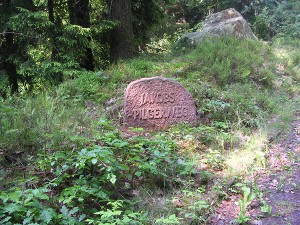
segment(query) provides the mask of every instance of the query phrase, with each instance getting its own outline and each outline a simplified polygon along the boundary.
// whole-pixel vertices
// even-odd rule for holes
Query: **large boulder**
[[[194,46],[200,44],[203,39],[207,37],[231,36],[239,38],[245,38],[257,40],[257,38],[252,31],[249,25],[239,12],[232,8],[230,8],[220,12],[212,14],[206,17],[203,23],[203,29],[200,31],[189,33],[183,36],[179,41],[179,43],[188,46]]]

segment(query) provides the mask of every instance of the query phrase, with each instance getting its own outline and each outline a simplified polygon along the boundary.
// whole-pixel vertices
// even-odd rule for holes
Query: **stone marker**
[[[190,93],[179,83],[170,79],[161,77],[153,77],[151,78],[145,78],[137,80],[129,84],[126,90],[125,96],[124,113],[124,118],[125,126],[130,127],[142,127],[148,129],[162,129],[174,124],[181,122],[195,123],[197,120],[196,111],[193,99]]]

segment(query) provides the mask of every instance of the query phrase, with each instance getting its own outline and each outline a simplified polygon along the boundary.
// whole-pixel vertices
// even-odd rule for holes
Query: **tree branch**
[[[13,34],[27,37],[34,38],[38,39],[40,37],[35,36],[31,36],[23,34],[24,33],[12,32],[1,32],[0,35]]]

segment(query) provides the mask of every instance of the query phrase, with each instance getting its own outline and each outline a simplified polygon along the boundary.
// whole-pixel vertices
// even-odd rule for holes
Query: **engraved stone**
[[[169,127],[171,125],[182,122],[195,123],[197,120],[196,111],[193,99],[190,93],[179,83],[170,79],[161,77],[154,77],[150,78],[144,78],[134,81],[128,85],[125,95],[124,116],[124,122],[127,127],[142,127],[148,129],[161,129]]]

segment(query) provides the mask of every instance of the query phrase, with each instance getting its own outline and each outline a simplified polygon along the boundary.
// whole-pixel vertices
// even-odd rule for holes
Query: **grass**
[[[170,55],[145,55],[113,65],[107,71],[84,72],[75,76],[52,91],[34,96],[13,97],[0,103],[0,152],[2,156],[0,173],[5,168],[14,168],[19,165],[26,169],[26,177],[37,175],[38,183],[33,182],[36,188],[47,184],[51,194],[64,200],[49,200],[45,207],[54,204],[65,204],[74,214],[69,213],[70,221],[83,212],[88,215],[92,224],[101,224],[91,212],[84,212],[84,204],[94,207],[92,212],[107,216],[107,221],[134,219],[136,214],[140,215],[142,224],[200,224],[205,222],[221,200],[227,197],[234,191],[232,186],[257,169],[266,167],[266,154],[269,142],[279,140],[288,132],[293,114],[297,111],[299,74],[296,69],[299,63],[297,50],[291,51],[289,44],[300,48],[296,42],[292,41],[283,44],[282,40],[275,42],[273,46],[258,42],[227,38],[206,41],[196,49]],[[141,131],[141,137],[136,137],[137,129],[132,134],[120,133],[120,110],[125,89],[128,83],[139,78],[159,75],[171,78],[179,81],[193,95],[197,110],[201,116],[201,123],[196,128],[185,124],[179,124],[163,132],[157,131],[153,132]],[[11,179],[0,180],[1,186],[9,193],[8,189],[21,187],[29,190],[32,185],[24,185],[24,181],[16,182],[24,173],[17,176],[12,173],[3,173],[4,177],[16,176]],[[53,211],[52,221],[61,221],[60,213],[64,208],[47,208],[48,212]],[[109,199],[97,196],[94,191],[100,189],[109,194]],[[14,158],[19,151],[25,154],[17,160],[9,162],[7,158]],[[276,68],[281,61],[288,65],[277,73]],[[107,158],[94,155],[98,151],[106,152]],[[82,195],[87,199],[83,201],[75,190],[79,186]],[[10,211],[4,211],[0,219],[8,218]],[[35,212],[37,217],[47,212],[41,210]]]
[[[248,137],[242,146],[238,149],[229,153],[226,160],[226,164],[228,169],[228,173],[233,174],[239,175],[248,174],[253,172],[253,167],[257,169],[262,168],[266,168],[266,160],[265,155],[267,150],[268,140],[266,134],[258,131],[258,132]]]

